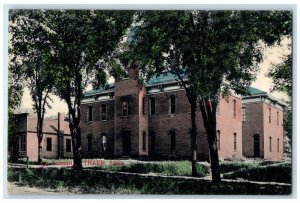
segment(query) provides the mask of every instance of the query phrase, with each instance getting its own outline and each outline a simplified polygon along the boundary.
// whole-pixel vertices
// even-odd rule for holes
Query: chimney
[[[128,69],[129,78],[135,80],[139,79],[138,78],[138,72],[137,68],[132,67]]]

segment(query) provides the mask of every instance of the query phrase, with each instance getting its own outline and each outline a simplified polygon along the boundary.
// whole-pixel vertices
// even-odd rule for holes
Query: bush
[[[229,161],[231,162],[221,162],[220,165],[220,169],[221,173],[225,173],[239,170],[246,169],[250,169],[256,167],[257,167],[257,163],[247,162],[233,161]]]
[[[274,182],[291,183],[291,164],[285,163],[287,164],[274,165],[262,167],[252,168],[248,170],[246,170],[238,171],[232,174],[224,174],[223,177],[224,178],[234,179],[241,178],[249,180],[259,181]]]
[[[192,170],[191,163],[187,161],[179,161],[177,162],[168,161],[164,162],[151,162],[137,163],[133,163],[123,166],[118,166],[106,165],[98,167],[99,168],[103,170],[112,171],[118,171],[136,173],[140,173],[144,174],[151,173],[156,173],[166,175],[176,175],[187,176],[191,176]],[[208,176],[209,170],[207,166],[197,163],[197,167],[198,177]]]

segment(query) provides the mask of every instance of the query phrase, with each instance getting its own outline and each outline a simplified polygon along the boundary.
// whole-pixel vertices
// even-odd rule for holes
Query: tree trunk
[[[42,146],[43,134],[42,129],[43,131],[42,125],[43,127],[43,123],[41,118],[38,118],[37,125],[37,130],[38,146],[38,164],[41,164],[42,162]]]
[[[197,135],[196,118],[196,105],[197,97],[193,96],[191,96],[189,100],[191,108],[191,132],[190,130],[191,138],[191,150],[192,154],[191,158],[192,166],[192,176],[197,176],[197,166],[196,168],[197,160]]]
[[[216,140],[216,103],[215,101],[211,101],[207,99],[203,99],[199,102],[200,104],[200,108],[204,123],[205,128],[207,133],[207,138],[209,146],[209,152],[211,167],[212,181],[215,185],[221,182],[221,181],[218,152]]]
[[[70,120],[70,125],[72,141],[73,151],[73,168],[76,170],[82,170],[82,165],[81,148],[81,133],[80,126],[75,124],[78,122],[74,122],[74,120],[72,120],[71,122]],[[76,118],[75,118],[76,120],[78,119]]]

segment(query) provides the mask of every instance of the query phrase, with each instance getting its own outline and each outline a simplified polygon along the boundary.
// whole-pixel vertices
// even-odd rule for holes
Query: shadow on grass
[[[79,188],[82,193],[103,193],[100,191],[107,191],[104,193],[115,194],[195,194],[214,194],[221,195],[226,194],[239,195],[243,194],[252,195],[283,195],[290,194],[291,190],[291,186],[273,185],[260,185],[252,183],[224,182],[218,185],[211,184],[210,181],[204,180],[189,180],[173,178],[149,176],[127,175],[116,173],[110,173],[94,170],[86,170],[79,172],[65,168],[37,168],[33,169],[15,168],[8,168],[8,181],[14,182],[18,182],[25,185],[48,188],[64,187],[68,190],[72,190],[72,188]]]

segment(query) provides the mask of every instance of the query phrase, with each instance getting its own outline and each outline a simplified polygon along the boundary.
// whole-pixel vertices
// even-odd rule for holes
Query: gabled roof
[[[46,134],[57,134],[58,126],[58,120],[56,119],[44,119],[43,126],[43,133]],[[27,130],[32,132],[36,132],[37,130],[37,118],[33,118],[29,117],[28,120],[28,126]],[[62,121],[60,125],[60,130],[65,132],[63,133],[65,134],[70,134],[70,132],[69,125],[67,121]]]

